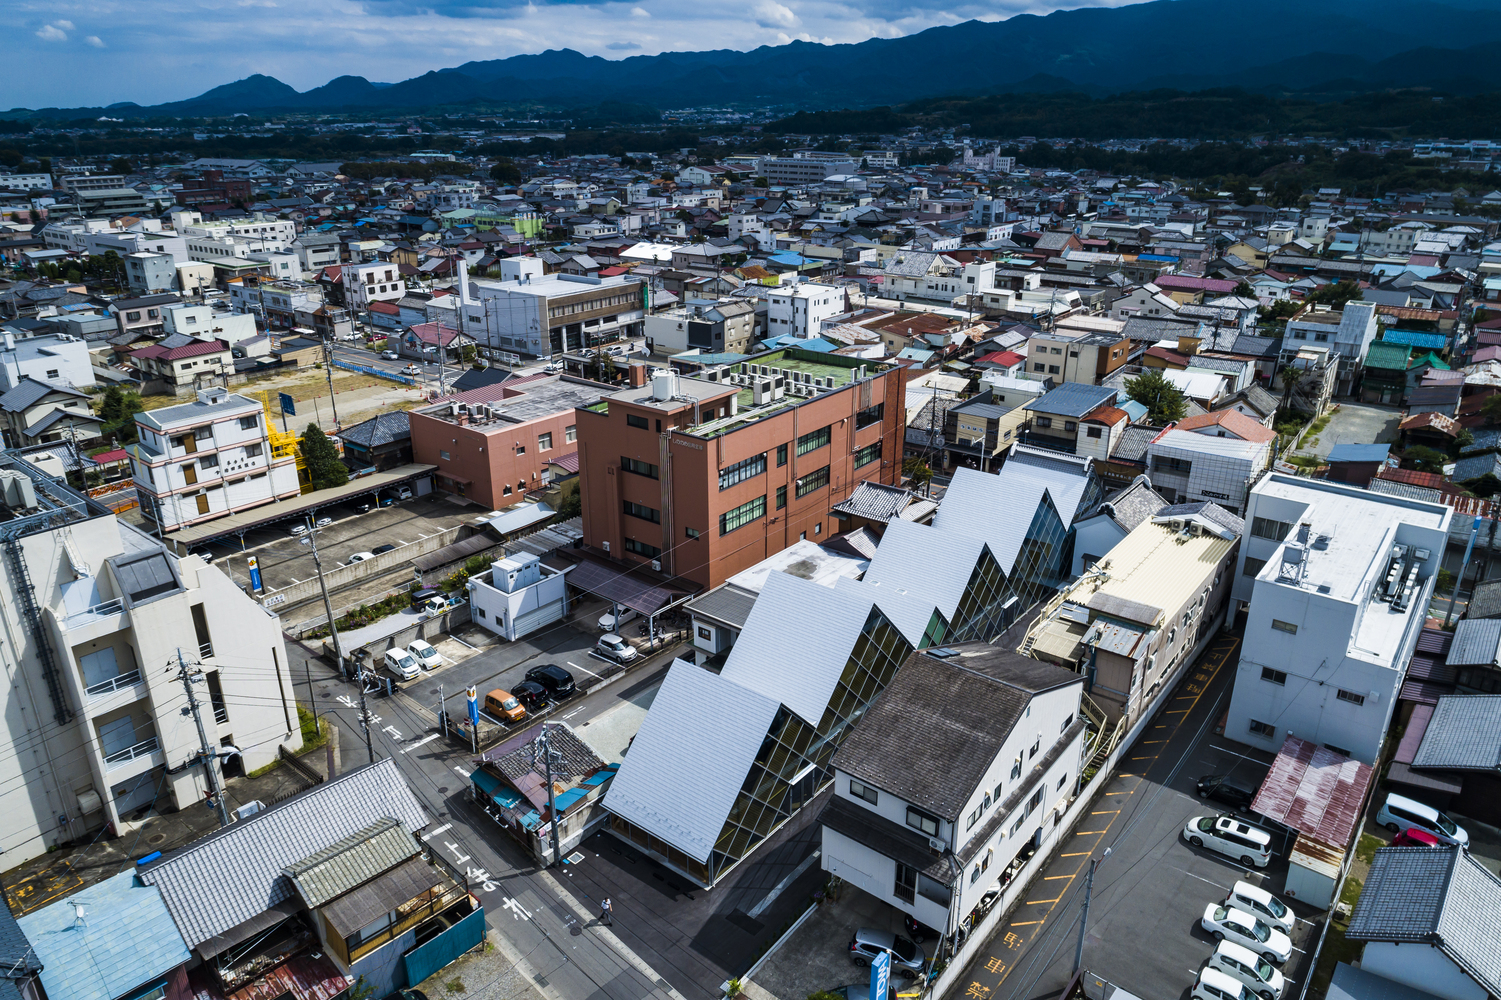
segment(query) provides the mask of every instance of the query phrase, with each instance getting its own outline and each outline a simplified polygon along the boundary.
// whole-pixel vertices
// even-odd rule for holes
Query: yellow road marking
[[[1084,836],[1100,834],[1107,832],[1106,830],[1101,830],[1097,831],[1078,831],[1074,834],[1077,836]]]
[[[1023,905],[1031,905],[1053,903],[1058,902],[1061,897],[1047,900],[1038,900],[1028,901]]]
[[[1061,875],[1059,876],[1048,876],[1043,878],[1042,880],[1053,880],[1068,879],[1070,880],[1076,876],[1072,875]]]
[[[1060,857],[1088,856],[1091,852],[1076,852],[1070,853],[1061,854]]]
[[[1119,810],[1109,810],[1107,811],[1095,811],[1090,813],[1090,815],[1109,815],[1118,814]]]
[[[1030,926],[1043,923],[1043,920],[1035,920],[1037,921],[1017,922],[1010,923],[1010,926],[1017,927],[1026,926]]]

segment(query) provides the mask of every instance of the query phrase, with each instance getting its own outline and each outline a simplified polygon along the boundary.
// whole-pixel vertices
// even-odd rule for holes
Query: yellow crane
[[[263,407],[273,460],[290,456],[294,457],[301,493],[305,495],[313,491],[313,487],[308,469],[301,451],[298,437],[291,432],[277,429],[269,404],[269,393],[263,391],[258,395]]]

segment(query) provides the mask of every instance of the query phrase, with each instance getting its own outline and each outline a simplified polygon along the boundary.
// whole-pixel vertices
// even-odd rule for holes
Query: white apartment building
[[[1072,798],[1080,772],[1084,725],[1080,708],[1084,676],[990,643],[959,643],[911,655],[832,758],[834,793],[822,816],[822,868],[930,927],[951,931],[991,888],[1003,883],[1040,842],[1044,829]],[[919,740],[903,738],[902,733],[922,733]]]
[[[0,391],[11,389],[25,376],[54,385],[88,388],[96,384],[86,341],[68,334],[49,334],[17,339],[11,332],[3,335],[3,348],[0,352]]]
[[[317,284],[294,281],[270,280],[259,277],[230,279],[228,287],[231,308],[236,312],[252,314],[268,326],[285,328],[301,324],[298,315],[308,316],[325,302],[323,289]]]
[[[1376,302],[1350,301],[1341,310],[1322,305],[1311,305],[1287,322],[1284,338],[1284,349],[1296,350],[1306,345],[1321,346],[1339,353],[1339,366],[1335,394],[1348,396],[1353,390],[1354,382],[1364,362],[1367,352],[1377,333]]]
[[[824,321],[847,311],[844,289],[835,286],[812,282],[803,282],[793,285],[776,286],[767,297],[767,337],[791,335],[801,339],[817,337]]]
[[[169,254],[177,264],[189,260],[187,245],[180,236],[170,231],[164,231],[157,220],[144,220],[127,230],[113,229],[109,220],[103,218],[52,223],[42,230],[42,238],[49,248],[90,255],[102,256],[111,250],[122,258],[130,254],[146,251]]]
[[[284,249],[296,239],[296,225],[293,221],[276,219],[258,212],[249,219],[228,220],[204,222],[196,212],[189,216],[174,212],[173,221],[180,234],[185,238],[193,237],[222,240],[232,237],[238,237],[251,243],[259,250]],[[197,216],[196,220],[189,221],[193,216]]]
[[[467,584],[472,616],[476,623],[509,641],[514,641],[565,617],[568,611],[565,578],[562,572],[542,564],[538,555],[522,552],[493,562],[488,573],[470,579]]]
[[[42,173],[33,173],[31,174],[8,174],[0,175],[0,188],[15,190],[54,190],[54,182],[50,174]]]
[[[128,448],[142,512],[163,532],[301,495],[294,454],[274,454],[260,401],[216,387],[198,390],[196,401],[137,414],[138,442]]]
[[[1275,438],[1257,441],[1215,436],[1188,430],[1168,429],[1148,443],[1146,460],[1153,487],[1173,503],[1186,503],[1209,500],[1237,514],[1245,510],[1252,483],[1271,463]]]
[[[377,301],[398,301],[406,295],[406,282],[401,276],[397,265],[393,262],[374,261],[367,263],[355,263],[345,264],[342,269],[342,280],[345,288],[346,306],[353,311],[366,310],[370,303]]]
[[[1232,596],[1250,608],[1229,711],[1226,736],[1274,752],[1288,734],[1313,741],[1367,763],[1376,762],[1407,666],[1427,614],[1453,511],[1446,506],[1377,493],[1328,481],[1312,480],[1273,473],[1260,481],[1251,494]]]
[[[220,340],[232,347],[243,340],[256,336],[258,332],[255,317],[247,313],[234,313],[204,304],[180,303],[164,307],[162,315],[164,331],[168,334],[181,333],[202,340]]]
[[[177,671],[178,653],[200,676],[193,688],[211,744],[241,753],[212,765],[232,773],[247,772],[275,761],[280,744],[296,750],[302,740],[280,624],[221,572],[194,557],[177,558],[155,540],[22,462],[6,457],[0,475],[14,482],[23,500],[0,507],[0,571],[5,640],[0,646],[0,662],[8,678],[2,718],[9,752],[0,762],[0,848],[14,865],[65,842],[89,838],[106,828],[120,835],[133,829],[138,811],[201,808],[207,788],[203,767],[194,760],[201,742]]]
[[[461,288],[462,302],[450,302],[455,296],[445,296],[428,302],[429,319],[456,327],[481,345],[497,350],[540,356],[640,336],[643,331],[643,281],[619,276],[605,278],[566,274],[540,275],[541,263],[533,258],[517,258],[502,262],[502,279],[466,279]]]

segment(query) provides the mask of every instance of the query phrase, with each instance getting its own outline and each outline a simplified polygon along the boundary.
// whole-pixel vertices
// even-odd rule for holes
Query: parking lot
[[[1021,999],[1058,993],[1071,977],[1082,897],[1090,860],[1112,850],[1097,868],[1082,965],[1092,973],[1140,997],[1185,998],[1216,943],[1199,923],[1208,904],[1222,901],[1237,880],[1248,881],[1284,898],[1299,917],[1292,934],[1293,954],[1281,968],[1288,981],[1285,997],[1301,993],[1322,913],[1283,897],[1288,842],[1274,834],[1272,861],[1266,870],[1247,869],[1231,858],[1187,844],[1181,833],[1192,818],[1231,810],[1228,806],[1199,800],[1193,790],[1198,777],[1229,773],[1241,784],[1258,787],[1273,757],[1217,735],[1213,727],[1228,702],[1239,644],[1233,636],[1217,639],[1122,761],[1091,812],[1072,833],[1072,842],[1054,857],[1021,906],[1007,916],[996,935],[965,974],[963,985],[972,997]]]
[[[490,513],[476,505],[458,506],[432,495],[383,507],[376,507],[361,515],[352,503],[319,508],[318,517],[332,517],[333,523],[320,530],[317,541],[324,570],[347,563],[350,556],[388,544],[400,547]],[[214,563],[241,585],[247,583],[247,558],[253,554],[257,559],[265,588],[276,590],[316,576],[311,548],[290,532],[294,522],[289,520],[247,532],[242,552],[240,539],[234,536],[197,547],[214,555]]]

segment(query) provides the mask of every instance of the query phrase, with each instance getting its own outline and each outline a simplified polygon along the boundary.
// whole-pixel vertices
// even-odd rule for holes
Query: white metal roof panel
[[[936,527],[982,538],[988,545],[1003,570],[1010,575],[1033,515],[1045,495],[1049,496],[1065,526],[1070,527],[1089,479],[1088,460],[1065,455],[1054,455],[1016,446],[998,474],[993,475],[962,467],[957,469],[933,522]]]
[[[986,543],[958,532],[895,519],[888,524],[875,556],[862,579],[865,583],[884,592],[893,590],[922,596],[947,619],[951,620]]]
[[[719,834],[779,708],[779,702],[680,659],[672,664],[605,798],[606,809],[702,862],[707,862]]]

